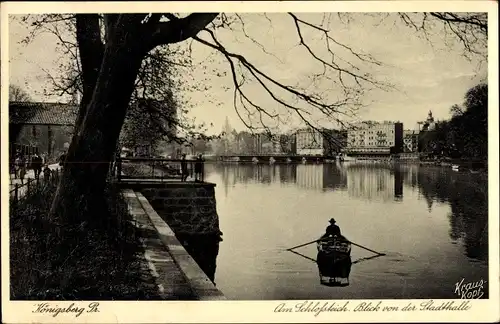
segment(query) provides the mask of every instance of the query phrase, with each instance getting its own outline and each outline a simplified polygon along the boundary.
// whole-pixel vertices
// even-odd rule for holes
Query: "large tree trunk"
[[[76,145],[80,134],[81,127],[87,111],[88,106],[92,99],[102,63],[104,52],[104,46],[101,40],[100,31],[99,18],[99,14],[78,14],[76,21],[76,35],[80,56],[80,60],[82,67],[82,75],[83,93],[80,104],[78,115],[75,123],[72,141],[72,145]]]
[[[104,46],[101,40],[99,20],[99,14],[80,14],[76,20],[76,34],[82,68],[82,72],[83,94],[81,102],[78,117],[75,124],[76,134],[78,134],[78,131],[83,122],[88,106],[92,98],[94,90],[99,74],[101,68],[104,51]]]
[[[134,35],[126,30],[116,35],[106,46],[100,73],[89,106],[78,135],[72,143],[68,151],[63,175],[51,208],[51,215],[64,222],[68,221],[73,224],[80,221],[84,221],[95,224],[100,222],[106,207],[103,195],[110,163],[112,160],[116,145],[133,89],[135,81],[144,53],[138,43],[134,44]]]
[[[112,160],[139,69],[146,52],[159,45],[180,42],[196,34],[218,15],[215,13],[205,14],[197,13],[182,19],[174,19],[169,22],[159,22],[160,14],[152,15],[148,21],[144,22],[145,14],[123,14],[106,16],[106,42],[103,53],[100,51],[102,44],[100,39],[99,22],[97,15],[77,15],[77,35],[82,65],[84,88],[82,104],[73,139],[66,157],[64,173],[53,201],[49,217],[74,225],[82,221],[97,225],[106,211],[106,206],[103,195],[110,164]],[[96,77],[95,87],[91,85]],[[100,66],[98,74],[96,66]]]

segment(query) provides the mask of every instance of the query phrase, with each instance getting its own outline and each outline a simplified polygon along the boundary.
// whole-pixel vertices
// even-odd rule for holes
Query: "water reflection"
[[[323,192],[340,191],[346,191],[349,197],[362,200],[388,202],[392,201],[403,202],[404,188],[418,194],[419,198],[425,200],[429,213],[435,204],[448,204],[450,208],[448,219],[450,226],[449,235],[453,242],[457,243],[461,242],[464,246],[467,257],[483,261],[488,259],[488,208],[487,175],[455,172],[445,168],[420,167],[416,165],[356,164],[324,164],[302,165],[290,164],[270,165],[238,164],[232,165],[215,164],[215,172],[221,173],[226,195],[230,187],[240,184],[257,183],[269,185],[276,182],[285,185],[292,184],[300,188],[318,190]]]
[[[425,167],[416,165],[344,164],[282,165],[222,164],[207,165],[206,181],[216,182],[217,209],[224,238],[217,260],[217,286],[230,298],[240,299],[375,298],[457,298],[453,286],[464,277],[473,280],[487,279],[488,274],[487,175],[454,172],[450,169]],[[341,289],[332,289],[319,284],[318,275],[317,252],[315,246],[305,246],[292,253],[284,251],[291,246],[312,240],[331,217],[335,217],[350,240],[387,255],[380,258],[358,248],[353,248],[349,286]],[[297,253],[307,257],[300,258]]]
[[[211,281],[215,284],[216,262],[219,251],[220,236],[216,235],[194,235],[182,234],[176,236],[186,250],[193,258]]]
[[[338,166],[335,164],[324,164],[323,167],[323,189],[334,189],[345,190],[347,187],[347,170]]]
[[[418,173],[417,180],[420,195],[425,199],[430,213],[435,203],[441,204],[445,203],[450,206],[450,211],[448,215],[450,226],[449,236],[455,242],[462,241],[465,248],[465,254],[470,258],[487,261],[488,257],[488,196],[487,175],[483,174],[460,173],[442,169],[423,169]]]
[[[347,165],[348,183],[348,191],[350,196],[353,197],[369,200],[402,200],[403,196],[403,178],[401,169],[398,167],[356,164]]]
[[[292,184],[305,189],[313,189],[325,191],[340,190],[347,191],[350,197],[372,200],[401,200],[403,196],[403,173],[399,168],[381,167],[366,165],[345,165],[333,164],[326,164],[298,165],[294,164],[288,165],[236,164],[232,165],[222,164],[214,165],[215,170],[222,174],[224,189],[227,196],[228,188],[240,183],[260,183],[269,185],[275,182],[283,184]]]
[[[327,286],[337,286],[344,287],[349,285],[349,277],[351,270],[352,262],[350,256],[345,256],[344,258],[338,259],[328,257],[318,251],[317,260],[318,268],[320,279],[320,284]]]

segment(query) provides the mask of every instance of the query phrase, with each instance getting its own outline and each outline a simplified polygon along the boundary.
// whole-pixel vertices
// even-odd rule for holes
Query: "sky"
[[[477,59],[468,60],[462,56],[462,48],[449,39],[445,45],[444,36],[437,27],[427,40],[413,30],[405,26],[397,16],[353,14],[341,19],[334,13],[326,23],[321,13],[296,14],[298,17],[310,23],[321,24],[330,31],[329,35],[338,43],[330,43],[337,64],[351,71],[358,69],[360,74],[369,73],[376,79],[393,85],[390,90],[369,89],[368,85],[363,85],[364,92],[360,99],[364,106],[358,110],[355,119],[368,120],[390,120],[403,122],[405,129],[415,129],[418,121],[424,120],[431,109],[436,120],[450,118],[449,108],[454,104],[462,104],[465,92],[486,77],[486,64],[480,65]],[[304,46],[300,46],[293,19],[285,13],[262,14],[250,13],[241,15],[244,26],[237,19],[231,30],[216,29],[217,38],[229,51],[244,55],[252,64],[275,80],[321,94],[323,100],[329,102],[344,99],[337,74],[328,73],[329,79],[321,78],[312,83],[311,75],[322,71],[322,65],[314,59]],[[209,133],[220,132],[227,118],[231,126],[239,131],[246,129],[233,106],[233,81],[228,63],[220,53],[202,44],[192,43],[192,58],[196,68],[184,79],[188,90],[181,94],[190,104],[189,115],[199,121],[214,126],[209,128]],[[35,101],[66,101],[65,98],[43,95],[43,89],[51,89],[47,74],[57,75],[57,67],[61,59],[65,59],[56,49],[56,38],[50,34],[41,34],[28,45],[20,43],[31,31],[16,20],[11,20],[9,34],[10,82],[24,88]],[[275,126],[282,130],[303,126],[298,116],[272,99],[259,84],[247,76],[244,91],[253,102],[269,111],[280,115],[280,121],[265,119],[267,125]],[[322,32],[303,25],[301,29],[303,38],[317,56],[331,61]],[[310,114],[308,119],[324,126],[337,125],[309,106],[299,103],[299,107]],[[382,63],[379,67],[358,60],[345,46],[359,53],[369,54]],[[196,91],[192,79],[201,81],[209,90]],[[276,90],[277,95],[289,103],[295,103],[290,95]],[[242,115],[245,120],[256,125],[259,119],[255,116],[249,119]],[[199,33],[200,38],[211,40],[207,33]],[[354,119],[336,114],[339,119],[349,121]],[[178,46],[185,47],[189,45],[186,41]],[[343,80],[352,83],[346,74]],[[341,113],[350,108],[341,107]]]

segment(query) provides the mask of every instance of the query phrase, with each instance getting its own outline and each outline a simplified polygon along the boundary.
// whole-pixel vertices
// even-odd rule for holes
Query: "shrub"
[[[83,223],[62,225],[57,219],[49,219],[47,215],[56,190],[56,183],[49,183],[38,187],[10,207],[10,252],[11,300],[117,300],[158,299],[157,288],[143,258],[143,253],[135,233],[135,227],[131,224],[127,206],[117,187],[109,185],[106,189],[107,210],[103,210],[103,216],[110,220],[104,227],[90,228]]]

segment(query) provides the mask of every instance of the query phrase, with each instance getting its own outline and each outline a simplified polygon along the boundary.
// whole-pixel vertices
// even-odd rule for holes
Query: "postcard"
[[[498,5],[491,1],[247,1],[185,2],[5,2],[1,4],[2,132],[2,311],[4,323],[137,323],[466,322],[493,322],[499,320],[498,161]]]

